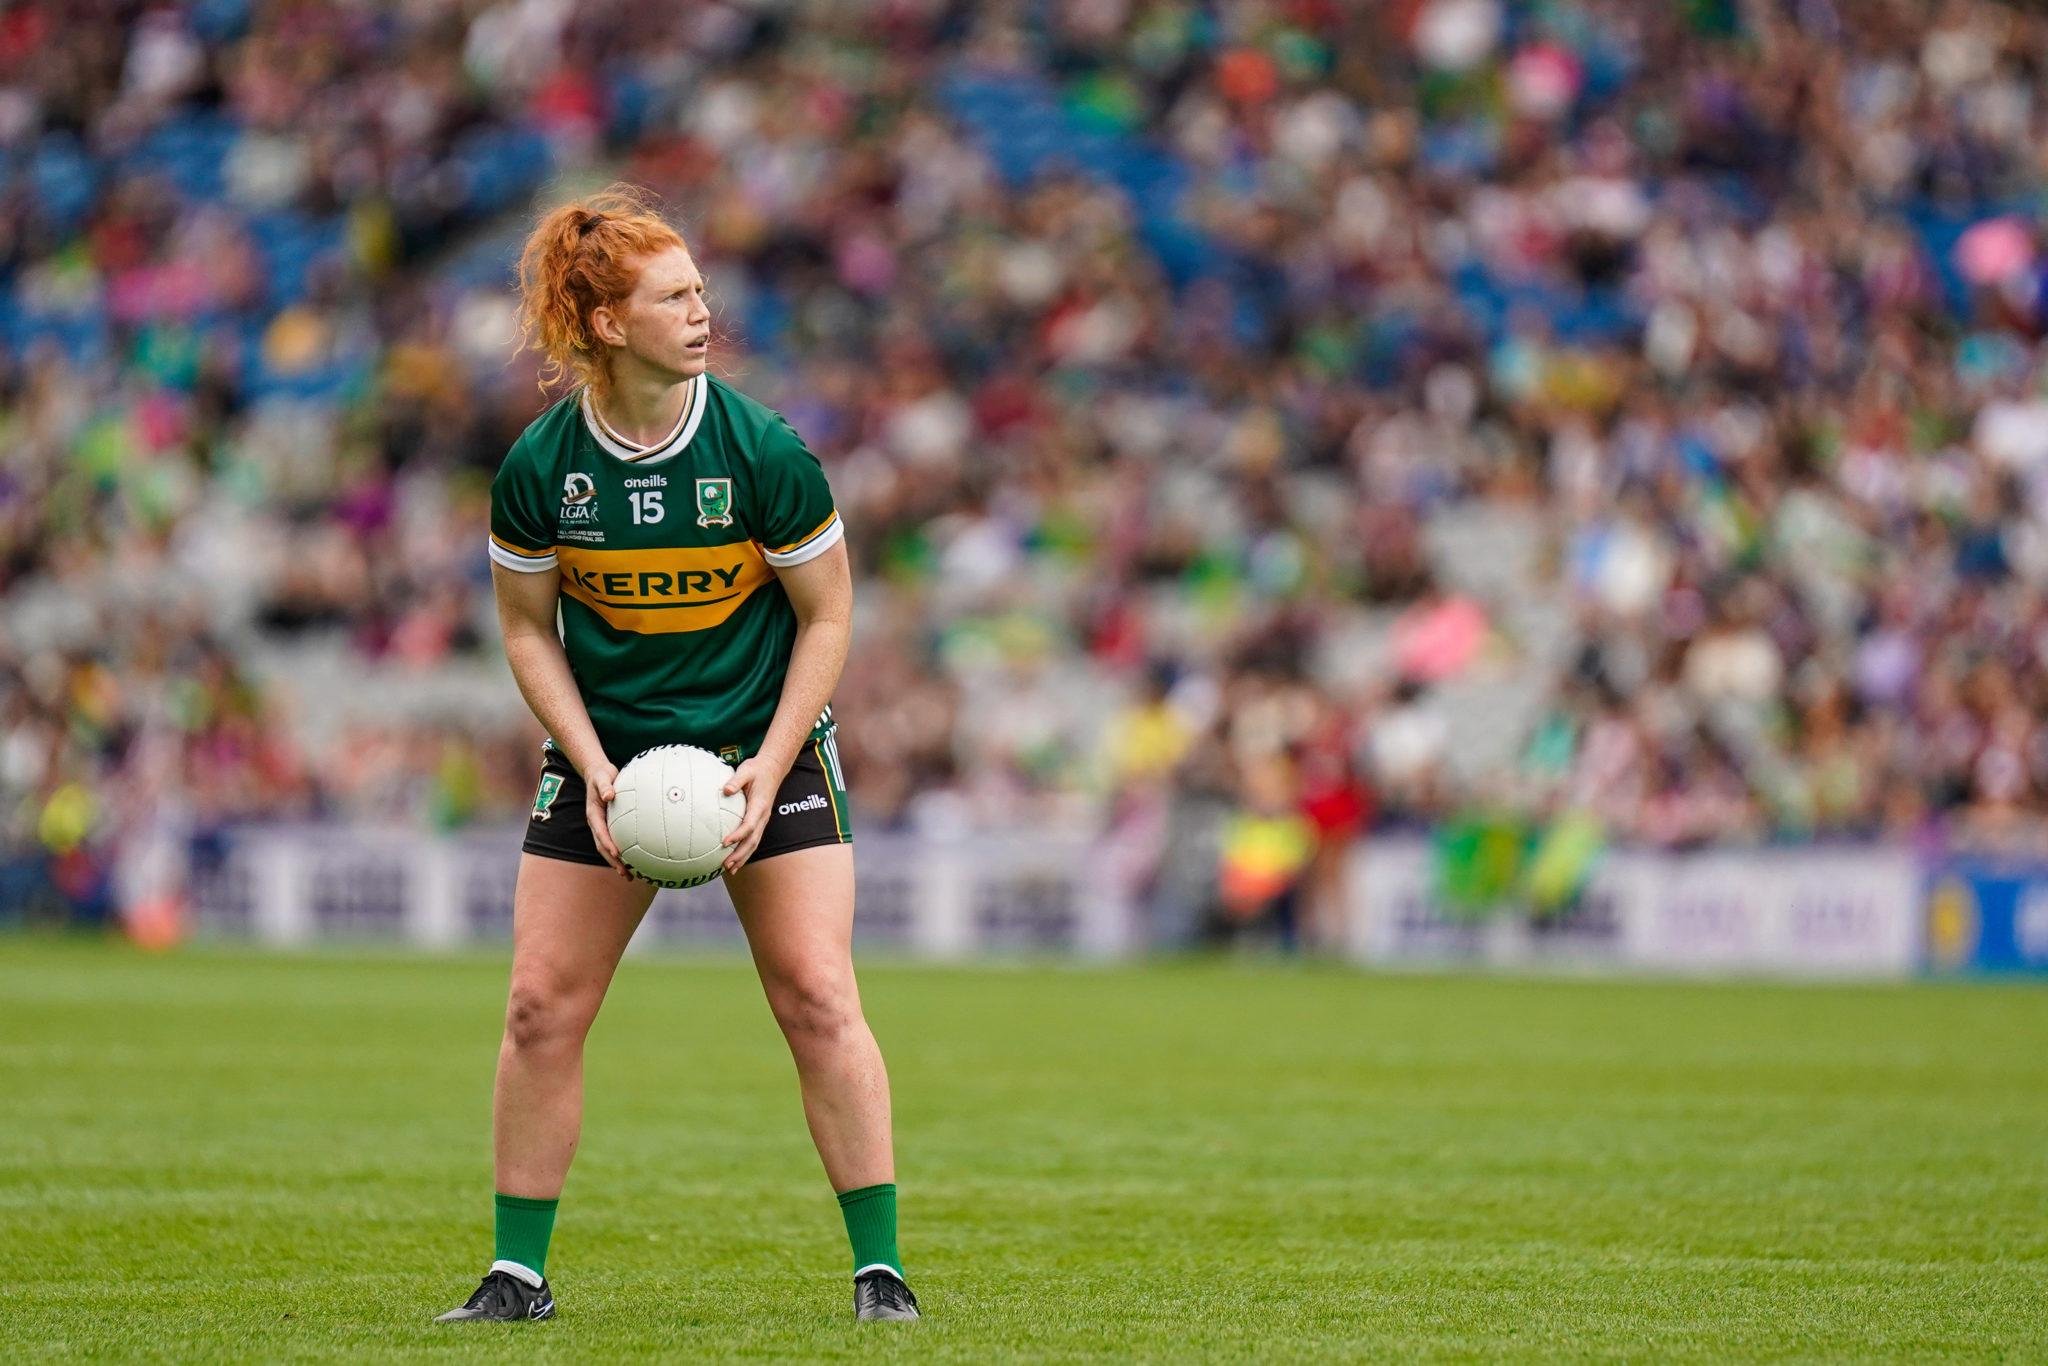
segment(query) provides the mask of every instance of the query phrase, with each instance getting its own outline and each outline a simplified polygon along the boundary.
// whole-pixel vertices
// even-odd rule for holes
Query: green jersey
[[[634,446],[609,429],[581,389],[551,407],[514,443],[493,483],[489,554],[495,563],[517,572],[560,572],[560,629],[566,654],[592,722],[610,760],[619,765],[651,746],[694,744],[735,762],[758,751],[778,704],[796,631],[795,614],[773,570],[803,564],[841,540],[842,526],[820,464],[780,415],[707,375],[687,381],[683,415],[671,435],[653,447]],[[830,726],[828,707],[815,734]]]

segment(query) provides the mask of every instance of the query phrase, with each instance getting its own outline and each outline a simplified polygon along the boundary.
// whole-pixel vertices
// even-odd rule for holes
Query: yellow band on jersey
[[[713,547],[600,550],[564,544],[556,547],[564,592],[589,607],[611,628],[638,634],[669,634],[702,630],[723,624],[754,591],[773,580],[772,572],[751,540]]]
[[[770,552],[779,555],[786,555],[794,553],[829,530],[837,519],[836,508],[833,513],[826,518],[813,530],[797,541],[785,546],[775,547]]]
[[[523,559],[547,559],[555,556],[556,550],[531,550],[511,543],[493,533],[490,538],[493,543],[502,550]]]

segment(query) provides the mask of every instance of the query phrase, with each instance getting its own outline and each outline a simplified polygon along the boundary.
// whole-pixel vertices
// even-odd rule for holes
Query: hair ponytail
[[[547,390],[570,376],[601,391],[609,380],[606,348],[591,331],[591,313],[598,307],[617,304],[631,294],[643,260],[668,247],[687,247],[681,235],[660,216],[653,196],[638,187],[617,182],[600,193],[552,209],[541,218],[527,238],[520,261],[521,348],[537,350],[543,358],[540,383]]]

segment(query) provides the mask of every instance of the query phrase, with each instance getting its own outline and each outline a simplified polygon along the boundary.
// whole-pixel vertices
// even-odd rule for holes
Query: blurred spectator
[[[1297,947],[1303,877],[1315,851],[1315,829],[1299,811],[1299,784],[1289,763],[1272,757],[1246,768],[1240,808],[1225,821],[1220,841],[1216,905],[1207,934],[1212,940],[1227,941],[1252,931],[1269,930],[1284,950]]]

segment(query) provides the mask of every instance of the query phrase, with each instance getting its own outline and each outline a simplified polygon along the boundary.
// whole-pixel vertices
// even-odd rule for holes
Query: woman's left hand
[[[741,763],[723,788],[726,795],[744,791],[746,798],[745,815],[723,842],[734,849],[723,865],[724,873],[734,873],[744,866],[758,845],[781,784],[787,773],[788,765],[777,766],[772,760],[758,754]]]

